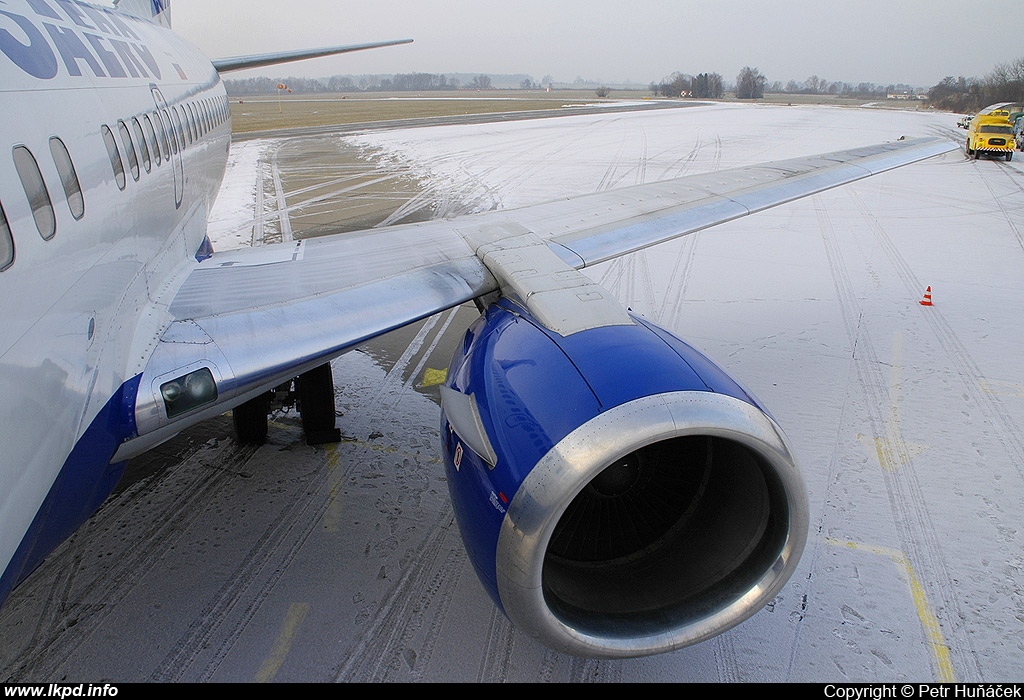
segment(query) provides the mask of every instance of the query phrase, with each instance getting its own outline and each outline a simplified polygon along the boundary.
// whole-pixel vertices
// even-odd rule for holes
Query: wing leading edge
[[[516,295],[554,330],[567,334],[595,325],[625,322],[609,303],[609,295],[578,272],[582,268],[756,212],[955,149],[952,142],[929,138],[903,141],[636,186],[512,210],[490,212],[454,220],[439,220],[221,253],[193,266],[181,285],[160,304],[171,319],[142,374],[135,409],[138,437],[124,444],[115,459],[129,458],[169,437],[187,425],[218,414],[279,383],[320,364],[376,336],[464,302],[497,292]],[[217,401],[173,420],[167,417],[160,394],[161,383],[199,367],[209,368],[217,385]]]
[[[347,53],[382,47],[412,43],[412,39],[395,40],[342,46],[327,47],[244,56],[212,60],[213,67],[220,73],[262,67],[284,63]]]

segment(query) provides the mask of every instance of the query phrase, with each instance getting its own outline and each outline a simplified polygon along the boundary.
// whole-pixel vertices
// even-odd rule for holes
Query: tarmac
[[[13,682],[993,682],[1024,681],[1024,372],[1020,360],[1024,280],[1024,154],[1010,162],[969,158],[960,150],[733,222],[596,267],[589,273],[628,306],[696,345],[757,395],[787,432],[802,468],[811,506],[811,533],[797,573],[770,605],[733,630],[678,652],[631,660],[591,660],[554,653],[517,631],[491,602],[472,572],[455,525],[439,454],[438,379],[476,311],[467,304],[388,335],[333,361],[341,444],[308,447],[295,414],[275,414],[266,446],[237,446],[227,416],[202,424],[132,464],[127,479],[95,516],[46,560],[0,609],[0,679]],[[924,134],[964,142],[955,115],[908,109],[708,104],[689,109],[581,114],[539,119],[284,135],[237,143],[211,226],[216,246],[248,245],[436,216],[455,215]]]

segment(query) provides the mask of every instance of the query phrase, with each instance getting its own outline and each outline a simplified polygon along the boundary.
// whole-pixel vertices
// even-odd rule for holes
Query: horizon
[[[173,28],[212,59],[273,51],[412,37],[414,44],[296,63],[279,72],[312,79],[340,75],[421,73],[524,74],[538,81],[548,74],[558,83],[571,83],[580,78],[597,83],[648,85],[674,73],[714,72],[730,83],[745,65],[757,69],[771,82],[805,81],[813,75],[830,82],[931,87],[947,76],[981,79],[999,65],[1019,59],[1018,28],[1024,25],[1024,3],[1008,5],[1000,0],[981,0],[970,7],[972,15],[1000,18],[986,25],[986,33],[967,34],[963,30],[965,9],[953,0],[915,0],[895,6],[883,0],[870,0],[854,5],[806,0],[738,0],[728,6],[695,7],[649,1],[629,5],[609,0],[568,0],[553,7],[534,0],[521,0],[499,4],[466,0],[384,0],[373,5],[346,1],[310,0],[285,8],[278,0],[221,0],[213,5],[195,0],[173,0]],[[258,70],[238,73],[247,77],[267,74]]]

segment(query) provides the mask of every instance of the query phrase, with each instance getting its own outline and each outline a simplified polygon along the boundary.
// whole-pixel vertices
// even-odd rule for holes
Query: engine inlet
[[[781,588],[794,570],[806,536],[808,514],[803,484],[779,427],[757,407],[732,397],[706,392],[676,392],[639,399],[599,415],[562,440],[530,474],[510,505],[499,541],[499,588],[505,611],[514,622],[552,647],[583,656],[623,657],[657,653],[693,644],[728,629],[760,610]]]

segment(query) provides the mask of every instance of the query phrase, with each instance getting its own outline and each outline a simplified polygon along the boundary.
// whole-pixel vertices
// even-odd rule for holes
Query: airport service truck
[[[1010,110],[997,108],[980,111],[970,122],[966,143],[966,153],[976,159],[981,155],[986,154],[1002,156],[1008,161],[1012,160],[1013,153],[1016,147],[1014,135],[1014,126],[1010,119]]]

